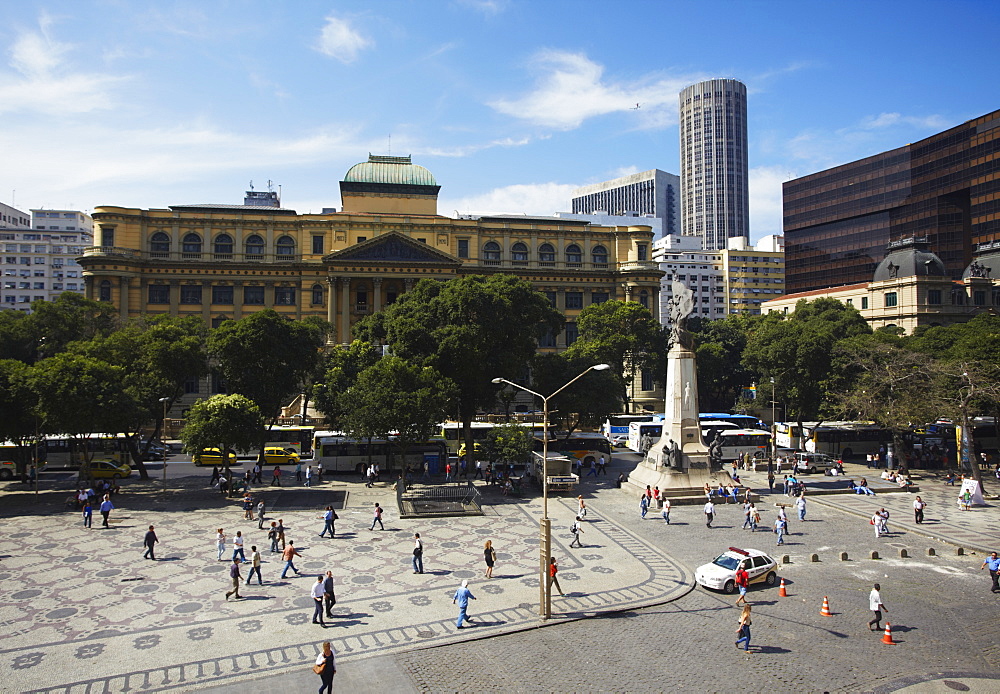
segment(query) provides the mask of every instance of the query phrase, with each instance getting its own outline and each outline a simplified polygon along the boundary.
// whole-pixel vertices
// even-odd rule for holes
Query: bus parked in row
[[[448,453],[445,440],[436,438],[424,443],[412,445],[401,451],[399,446],[390,440],[382,439],[357,439],[337,431],[316,431],[313,445],[314,457],[308,464],[317,465],[322,464],[325,472],[352,472],[362,475],[370,464],[377,464],[381,472],[399,472],[409,465],[412,471],[422,471],[426,461],[432,475],[444,466]]]

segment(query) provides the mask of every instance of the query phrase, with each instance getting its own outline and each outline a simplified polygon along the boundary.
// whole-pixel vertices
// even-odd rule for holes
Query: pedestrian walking
[[[253,468],[253,482],[258,484],[262,484],[262,468],[259,462],[256,462]]]
[[[294,565],[293,561],[296,556],[302,557],[301,555],[294,546],[293,542],[289,540],[287,547],[283,550],[282,557],[286,563],[281,575],[282,580],[286,577],[287,571],[290,569],[297,575],[301,574]]]
[[[581,519],[578,515],[571,527],[571,531],[574,536],[574,538],[569,547],[571,548],[575,546],[582,548],[583,546],[580,540],[580,534],[583,532]]]
[[[258,528],[263,530],[263,525],[265,518],[265,513],[266,509],[264,500],[262,498],[257,505],[257,510]]]
[[[555,557],[550,557],[549,574],[548,584],[549,592],[554,584],[560,595],[561,596],[565,596],[557,579],[558,567]]]
[[[602,474],[607,476],[606,461],[604,455],[601,455],[598,460],[597,465],[597,474]]]
[[[780,546],[784,544],[783,538],[787,528],[787,520],[780,515],[776,519],[774,527],[778,537],[777,538],[776,546]]]
[[[220,481],[220,472],[218,466],[214,466],[213,469],[212,475],[210,479],[210,486],[213,486]]]
[[[330,533],[329,537],[332,539],[335,534],[335,521],[339,518],[331,506],[327,506],[324,516],[320,517],[325,521],[324,529],[319,535],[320,537],[324,537],[326,532]]]
[[[304,486],[311,487],[313,472],[312,465],[306,467],[305,473],[305,477]]]
[[[105,494],[102,502],[100,505],[100,511],[103,518],[103,522],[102,524],[104,528],[109,528],[109,513],[115,508],[110,500],[110,495]]]
[[[322,645],[322,649],[313,668],[314,673],[320,676],[321,681],[321,685],[318,691],[319,694],[333,694],[332,683],[336,671],[335,662],[335,653],[329,641],[325,641]]]
[[[798,513],[798,518],[801,522],[805,520],[806,512],[806,501],[803,494],[796,499],[795,505]]]
[[[295,476],[297,482],[303,482],[303,476],[302,465],[300,461],[297,461],[295,469]]]
[[[257,546],[251,546],[251,568],[246,579],[246,584],[249,585],[254,574],[256,573],[259,585],[262,585],[261,567],[262,561],[261,555],[257,549]]]
[[[644,493],[640,499],[640,506],[641,518],[644,519],[647,514],[649,506],[649,499]]]
[[[715,508],[713,503],[709,499],[704,506],[703,511],[705,515],[706,519],[706,524],[707,528],[711,528],[715,513]]]
[[[665,495],[662,499],[662,507],[661,514],[664,520],[665,524],[670,525],[670,514],[671,506],[670,501]]]
[[[456,628],[461,629],[464,621],[473,621],[467,616],[468,601],[477,599],[468,588],[468,580],[464,579],[460,587],[456,592],[453,598],[453,604],[458,604],[459,608],[459,612],[456,624]]]
[[[373,531],[376,523],[379,525],[381,530],[384,530],[384,526],[382,521],[383,511],[378,502],[375,502],[374,506],[374,510],[373,521],[370,530]]]
[[[367,469],[366,474],[366,488],[372,488],[374,484],[375,478],[375,474],[374,465],[370,465]]]
[[[746,529],[752,525],[752,504],[748,502],[745,502],[743,507],[745,519],[742,529]]]
[[[474,479],[483,479],[482,466],[482,461],[477,458],[475,466],[476,471],[475,474]]]
[[[322,483],[323,479],[324,469],[323,461],[321,460],[317,465],[316,474],[316,478],[317,483]],[[376,471],[376,477],[377,475],[377,464],[375,465]]]
[[[413,556],[412,563],[414,571],[412,572],[415,574],[421,574],[424,572],[422,559],[423,551],[423,543],[420,537],[419,533],[414,533],[414,545],[412,554]]]
[[[232,584],[232,590],[225,593],[225,596],[228,602],[230,595],[235,595],[235,599],[240,599],[239,588],[242,577],[240,573],[240,563],[235,557],[231,565],[229,574]]]
[[[786,533],[788,532],[788,520],[785,505],[779,505],[778,515],[783,522]]]
[[[270,541],[270,551],[274,553],[280,551],[278,545],[278,540],[277,523],[272,520],[269,531],[267,536]]]
[[[578,504],[578,511],[576,515],[581,519],[585,519],[587,514],[587,510],[585,502],[583,496],[579,495],[577,498]]]
[[[924,510],[926,507],[926,503],[922,501],[921,497],[917,496],[913,503],[914,516],[916,524],[922,524],[924,519]]]
[[[83,523],[84,527],[92,529],[92,524],[93,508],[89,500],[84,502],[83,507]]]
[[[752,533],[756,531],[761,520],[760,515],[754,504],[751,503],[751,531]]]
[[[147,548],[143,556],[152,560],[155,560],[154,549],[154,545],[159,541],[154,531],[154,526],[150,525],[148,530],[145,535],[143,544]]]
[[[592,461],[589,468],[588,472],[586,476],[593,476],[597,477],[597,465],[596,461]]]
[[[280,467],[276,465],[273,470],[272,475],[272,481],[270,486],[281,486],[280,480],[281,476],[281,471]]]
[[[324,609],[324,597],[325,593],[324,586],[324,577],[319,575],[315,584],[312,585],[311,593],[314,603],[314,612],[312,620],[312,624],[318,624],[325,627],[323,616]]]
[[[236,535],[233,540],[233,558],[234,562],[238,556],[240,560],[245,563],[246,559],[244,549],[244,539],[241,531],[237,531]]]
[[[253,503],[251,494],[249,492],[245,494],[242,504],[244,512],[244,520],[253,520]]]
[[[217,538],[216,536],[218,555],[218,560],[223,562],[226,549],[226,536],[222,527],[217,530]]]
[[[737,650],[742,642],[744,645],[744,649],[746,653],[750,653],[751,623],[752,625],[751,614],[751,604],[745,604],[741,612],[737,634],[738,637],[735,643]]]
[[[869,596],[870,609],[874,615],[872,620],[868,624],[870,631],[881,631],[881,626],[880,622],[882,617],[882,612],[888,612],[887,608],[882,601],[880,593],[880,585],[875,582],[874,587]]]
[[[332,576],[332,571],[327,570],[324,580],[323,580],[325,613],[328,618],[333,618],[332,608],[336,603],[336,598],[334,588],[334,580]]]
[[[745,567],[745,562],[741,562],[736,571],[734,579],[735,584],[739,591],[739,596],[735,604],[737,607],[742,602],[747,605],[746,595],[749,583],[749,575]]]
[[[984,561],[980,569],[987,568],[992,580],[992,585],[991,592],[995,593],[1000,592],[1000,561],[997,552],[992,552]]]
[[[286,529],[281,518],[279,518],[277,522],[276,530],[278,538],[280,542],[282,552],[285,548],[285,535]]]
[[[496,559],[496,553],[492,546],[492,540],[486,540],[484,546],[484,556],[486,567],[485,578],[493,578],[493,570]]]
[[[452,470],[452,466],[450,461],[448,461],[445,466],[445,474],[446,472],[445,480],[447,483],[451,481]]]
[[[775,478],[773,471],[769,470],[767,476],[769,492],[774,490],[773,489]]]

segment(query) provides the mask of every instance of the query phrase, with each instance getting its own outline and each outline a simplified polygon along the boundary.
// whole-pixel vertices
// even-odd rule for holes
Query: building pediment
[[[329,254],[324,257],[324,262],[336,264],[366,262],[395,262],[411,264],[418,263],[458,266],[462,264],[458,258],[438,250],[425,243],[417,241],[396,232],[388,232],[346,248]]]

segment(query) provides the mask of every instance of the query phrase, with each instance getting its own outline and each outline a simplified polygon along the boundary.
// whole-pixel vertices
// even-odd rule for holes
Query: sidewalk
[[[845,476],[836,478],[819,475],[801,475],[807,486],[807,498],[810,503],[822,504],[869,520],[876,510],[884,508],[890,512],[890,530],[893,524],[904,525],[907,531],[922,535],[930,539],[981,552],[991,552],[1000,548],[1000,502],[995,499],[1000,492],[1000,482],[990,473],[983,473],[985,505],[966,512],[959,509],[957,501],[961,484],[953,486],[944,483],[944,476],[934,471],[916,470],[912,472],[922,478],[915,481],[918,492],[900,492],[898,486],[882,481],[876,471],[859,464],[845,463]],[[859,495],[847,492],[840,494],[809,495],[808,488],[814,484],[827,487],[836,479],[840,485],[851,479],[857,480],[865,476],[876,496]],[[766,473],[740,471],[740,477],[756,491],[762,488],[766,494],[767,482]],[[917,495],[927,504],[922,524],[915,524],[912,504]],[[777,497],[784,498],[779,489]]]

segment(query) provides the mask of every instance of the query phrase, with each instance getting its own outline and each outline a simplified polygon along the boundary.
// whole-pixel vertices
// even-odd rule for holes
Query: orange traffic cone
[[[779,590],[779,597],[788,597],[788,595],[785,586],[785,581],[782,577]]]
[[[893,641],[891,633],[891,625],[887,622],[882,642],[889,645],[896,645],[896,642]]]
[[[824,596],[822,607],[821,612],[820,611],[821,616],[833,616],[829,606],[828,597]]]

